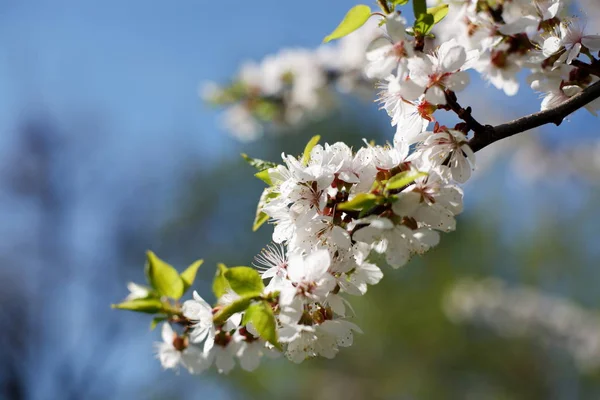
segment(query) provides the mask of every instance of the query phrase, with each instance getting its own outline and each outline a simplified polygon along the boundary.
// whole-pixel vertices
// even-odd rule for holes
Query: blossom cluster
[[[378,33],[377,25],[372,21],[360,30],[345,37],[336,44],[326,45],[314,49],[294,48],[284,49],[275,54],[269,55],[259,62],[249,61],[244,63],[234,79],[228,85],[219,85],[213,82],[207,83],[202,87],[201,96],[206,102],[226,108],[222,119],[225,129],[238,139],[248,141],[258,139],[270,125],[280,130],[288,126],[296,126],[307,121],[314,120],[336,107],[337,91],[359,95],[372,95],[372,83],[365,76],[363,70],[365,64],[364,49]]]
[[[297,51],[245,67],[240,79],[229,88],[212,91],[221,103],[235,104],[251,119],[264,111],[292,121],[323,107],[322,89],[334,76],[337,83],[345,79],[356,82],[365,78],[378,82],[381,103],[397,130],[391,143],[382,146],[369,143],[355,150],[342,142],[320,145],[316,136],[299,157],[283,153],[281,164],[244,157],[260,171],[255,175],[268,184],[259,200],[255,228],[268,221],[274,226],[272,241],[256,258],[253,267],[219,267],[213,286],[217,305],[211,306],[197,293],[182,304],[178,301],[191,284],[199,264],[194,264],[181,274],[149,253],[147,272],[151,288],[134,287],[128,301],[115,307],[159,314],[154,323],[162,323],[163,342],[157,344],[157,354],[164,368],[183,367],[198,374],[214,364],[220,372],[228,373],[237,363],[245,370],[257,368],[262,357],[282,353],[296,364],[314,356],[333,358],[341,347],[350,346],[360,329],[353,321],[354,314],[345,296],[360,296],[383,278],[382,268],[400,268],[414,255],[423,254],[438,244],[441,232],[453,231],[463,206],[463,192],[458,185],[467,182],[475,165],[475,156],[469,144],[469,133],[483,127],[458,103],[457,94],[469,84],[469,70],[476,70],[508,94],[516,92],[516,74],[522,67],[531,69],[533,86],[546,92],[541,108],[560,103],[597,79],[594,73],[597,63],[591,52],[600,49],[599,38],[573,30],[576,23],[560,19],[561,0],[459,1],[426,9],[424,0],[413,0],[416,22],[411,28],[401,13],[389,7],[407,2],[379,2],[386,14],[378,13],[381,32],[367,44],[362,38],[353,45],[363,52],[360,58],[352,58],[352,68],[346,68],[338,49],[330,53]],[[451,26],[441,31],[452,35],[436,47],[430,30],[450,11],[454,13]],[[356,29],[371,14],[368,6],[360,6],[343,21]],[[461,121],[453,127],[439,125],[434,115],[438,110],[453,111]],[[590,65],[577,58],[582,54],[590,57]],[[345,25],[329,37],[349,31]],[[253,136],[254,130],[242,134]]]
[[[534,288],[525,286],[512,287],[496,277],[483,280],[464,279],[456,283],[448,293],[444,301],[444,309],[447,316],[456,323],[468,323],[488,327],[502,336],[513,337],[532,337],[546,345],[562,348],[570,354],[581,369],[587,371],[595,369],[600,366],[600,316],[593,312],[584,309],[571,301],[558,296],[545,294]]]
[[[441,41],[455,39],[467,49],[477,50],[480,54],[479,59],[473,67],[484,79],[509,96],[515,95],[519,89],[518,75],[523,69],[529,72],[527,80],[533,90],[542,93],[541,109],[545,110],[556,106],[578,93],[597,80],[597,59],[594,55],[600,50],[600,36],[585,31],[586,25],[583,20],[573,17],[564,17],[567,5],[566,0],[512,0],[500,2],[474,1],[451,1],[449,16],[437,26],[436,32]],[[585,107],[594,114],[600,107],[600,102],[596,101]],[[579,58],[583,55],[589,59],[589,65]]]
[[[420,38],[398,11],[388,15],[381,29],[371,22],[341,40],[337,47],[325,45],[314,51],[300,50],[286,50],[266,58],[260,64],[248,63],[243,65],[238,76],[230,86],[220,87],[211,83],[204,92],[204,98],[211,103],[226,106],[225,121],[228,130],[239,139],[250,140],[258,138],[263,131],[265,122],[279,122],[277,126],[289,126],[327,112],[335,102],[334,85],[346,92],[365,93],[379,87],[381,100],[392,119],[392,124],[409,131],[434,120],[432,113],[446,104],[443,90],[462,91],[470,81],[469,74],[477,73],[486,81],[509,96],[516,95],[520,87],[519,77],[522,71],[527,71],[527,84],[542,97],[541,110],[553,108],[577,94],[599,79],[600,69],[597,54],[600,49],[600,36],[586,31],[585,21],[574,17],[565,17],[567,0],[506,0],[501,2],[489,0],[453,0],[448,2],[448,16],[435,25],[430,33]],[[594,116],[600,107],[600,99],[585,106]],[[366,58],[358,57],[366,49]],[[439,43],[438,52],[421,50],[434,50]]]
[[[298,363],[315,356],[334,357],[341,347],[351,346],[354,333],[362,331],[352,320],[353,314],[345,295],[359,296],[366,293],[368,286],[378,283],[383,275],[380,266],[401,267],[414,255],[423,253],[439,243],[439,233],[455,229],[455,215],[462,211],[462,191],[454,182],[467,179],[473,163],[463,132],[441,129],[426,134],[426,139],[411,154],[408,144],[402,141],[386,146],[366,145],[355,152],[343,143],[309,146],[302,157],[283,155],[283,164],[267,168],[264,179],[270,183],[258,209],[274,224],[273,241],[255,259],[255,267],[267,284],[258,287],[252,298],[270,309],[274,318],[276,344],[264,339],[252,321],[248,322],[247,309],[228,313],[226,319],[217,317],[243,300],[247,290],[230,279],[228,288],[222,292],[214,309],[196,292],[193,299],[183,303],[180,313],[186,329],[183,336],[176,334],[168,322],[163,325],[163,342],[158,345],[158,355],[165,369],[181,364],[194,374],[215,363],[220,372],[228,372],[238,360],[241,367],[248,370],[256,368],[262,356],[276,354],[278,346],[291,361]]]

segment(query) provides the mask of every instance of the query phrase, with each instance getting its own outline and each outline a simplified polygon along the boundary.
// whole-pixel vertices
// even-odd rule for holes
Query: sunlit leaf
[[[225,277],[225,273],[228,269],[224,264],[220,263],[217,266],[217,270],[213,281],[212,288],[214,294],[216,298],[220,298],[230,287],[228,282]]]
[[[325,38],[322,42],[326,43],[332,40],[341,38],[353,32],[362,26],[369,18],[371,14],[371,10],[369,6],[365,5],[357,5],[348,11],[343,20],[332,33]]]
[[[236,313],[245,311],[249,306],[253,300],[257,300],[258,296],[254,296],[244,296],[221,309],[221,310],[214,315],[213,319],[214,323],[218,325],[226,322],[232,315]]]
[[[390,178],[385,188],[389,190],[399,189],[404,187],[410,184],[420,177],[429,175],[427,173],[411,170],[407,170],[409,171],[404,171]]]
[[[433,17],[433,24],[437,24],[438,23],[445,18],[448,13],[449,9],[449,5],[447,4],[440,4],[440,5],[433,7],[427,9],[427,13],[432,15]]]
[[[262,171],[266,169],[272,168],[277,166],[277,164],[272,162],[259,159],[252,158],[247,155],[248,154],[242,153],[241,155],[244,160],[248,162],[248,163],[259,171]]]
[[[261,338],[272,344],[281,351],[281,347],[278,340],[275,317],[269,303],[263,300],[250,305],[247,309],[244,316],[244,324],[252,323]]]
[[[344,211],[355,210],[353,211],[358,211],[371,208],[376,204],[379,198],[377,195],[368,193],[359,193],[351,200],[347,202],[342,203],[337,206],[337,209]]]
[[[264,289],[264,285],[261,277],[257,270],[253,268],[244,266],[229,268],[224,274],[229,284],[233,291],[240,295],[260,295]]]
[[[263,224],[269,220],[269,216],[261,210],[273,199],[278,197],[279,193],[273,191],[273,188],[269,187],[264,189],[258,202],[257,207],[255,218],[253,224],[252,230],[257,231]]]
[[[429,8],[426,8],[426,0],[413,0],[413,7],[415,18],[414,32],[419,34],[426,35],[430,32],[434,25],[441,21],[447,14],[449,8],[448,4],[441,4],[437,6]]]
[[[112,308],[132,311],[153,314],[160,312],[163,308],[162,302],[158,299],[152,298],[146,299],[138,299],[127,301],[117,304],[110,305]]]
[[[150,284],[159,294],[165,296],[175,299],[179,299],[184,294],[184,283],[176,269],[156,256],[152,251],[148,251],[147,254],[146,273]]]
[[[320,135],[315,135],[317,136],[313,136],[307,144],[304,150],[302,161],[303,165],[307,165],[310,160],[310,155],[312,150],[318,143],[320,139]]]
[[[268,172],[268,169],[267,169],[254,174],[254,176],[260,179],[268,185],[271,186],[272,184],[272,182]]]
[[[418,18],[416,19],[414,27],[414,32],[417,33],[425,35],[426,34],[431,30],[434,24],[434,19],[432,15],[431,14],[423,13],[425,14],[420,14]]]
[[[198,268],[203,264],[203,260],[197,260],[192,264],[183,272],[180,275],[184,285],[184,292],[188,290],[193,284],[196,276]]]

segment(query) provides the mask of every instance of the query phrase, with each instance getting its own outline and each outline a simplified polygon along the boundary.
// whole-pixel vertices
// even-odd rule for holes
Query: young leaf
[[[434,17],[430,14],[424,13],[419,15],[415,22],[414,28],[414,32],[425,35],[425,34],[429,33],[432,28],[434,24]]]
[[[245,324],[251,322],[261,338],[274,345],[277,349],[281,350],[281,345],[279,344],[276,327],[276,321],[271,307],[268,302],[264,301],[257,302],[249,306],[246,311],[244,317]]]
[[[427,13],[427,9],[426,0],[413,0],[413,10],[416,21],[418,19],[420,15],[425,14]]]
[[[266,169],[272,168],[277,166],[277,164],[272,162],[259,159],[250,158],[247,154],[243,153],[241,155],[244,160],[248,162],[252,167],[255,167],[258,171],[262,171]]]
[[[138,312],[153,314],[157,313],[161,311],[163,307],[162,303],[159,299],[151,298],[146,299],[138,299],[127,301],[117,304],[111,305],[111,308],[117,309],[128,310]]]
[[[307,165],[310,160],[310,155],[312,150],[320,140],[320,137],[321,136],[317,135],[312,137],[305,147],[302,159],[302,164]]]
[[[161,295],[175,299],[179,299],[184,294],[184,284],[176,269],[159,258],[151,251],[147,251],[147,259],[146,270],[150,285]]]
[[[253,175],[256,177],[260,179],[268,185],[271,186],[272,184],[272,182],[268,172],[270,170],[266,169],[264,170],[259,172]]]
[[[263,212],[261,211],[257,213],[253,224],[252,231],[255,232],[266,222],[269,220],[269,216]]]
[[[218,264],[216,273],[213,282],[212,289],[214,294],[217,299],[221,297],[230,287],[228,282],[225,277],[225,273],[228,269],[223,263]]]
[[[184,285],[184,292],[188,290],[190,286],[192,286],[194,282],[198,268],[203,264],[203,260],[197,260],[192,264],[183,272],[179,275],[182,280]]]
[[[433,24],[436,24],[440,22],[448,13],[449,9],[449,5],[447,4],[440,4],[440,5],[433,7],[427,9],[427,13],[432,15],[433,17]]]
[[[228,269],[225,273],[225,277],[233,291],[242,296],[247,295],[260,295],[264,289],[264,285],[259,273],[254,268],[243,266],[235,267]]]
[[[226,322],[229,317],[236,313],[245,311],[249,306],[253,300],[260,299],[256,296],[251,295],[249,296],[244,296],[223,308],[218,312],[214,315],[213,319],[214,323],[218,325]]]
[[[371,208],[377,203],[378,197],[377,195],[368,193],[359,193],[351,200],[347,202],[339,204],[336,209],[343,211],[352,210],[358,211]]]
[[[332,40],[341,38],[353,32],[362,26],[369,18],[371,14],[371,10],[369,6],[365,5],[357,5],[348,11],[343,20],[334,31],[323,40],[324,44]]]
[[[270,187],[264,189],[262,193],[258,203],[255,217],[252,230],[257,231],[270,217],[262,211],[265,205],[267,205],[269,201],[279,196],[280,193],[274,192],[274,188]]]
[[[427,173],[411,170],[407,170],[409,171],[404,171],[390,178],[386,186],[386,189],[389,190],[399,189],[404,187],[410,184],[420,177],[429,175]]]

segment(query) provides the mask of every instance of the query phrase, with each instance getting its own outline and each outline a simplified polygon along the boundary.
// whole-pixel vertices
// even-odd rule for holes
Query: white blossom
[[[177,369],[180,364],[191,373],[196,374],[200,373],[207,369],[210,365],[204,357],[201,349],[187,343],[185,338],[178,336],[173,330],[169,323],[163,323],[161,331],[163,342],[155,343],[156,353],[164,369]]]
[[[187,300],[183,305],[182,310],[184,316],[194,323],[192,326],[192,330],[190,335],[192,342],[199,343],[208,338],[210,339],[214,334],[214,325],[212,319],[213,319],[212,308],[195,290],[193,296],[193,300]]]

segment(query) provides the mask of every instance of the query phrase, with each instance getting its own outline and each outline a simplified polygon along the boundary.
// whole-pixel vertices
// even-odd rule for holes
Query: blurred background
[[[387,116],[370,101],[342,97],[332,114],[285,136],[271,135],[253,143],[239,143],[225,133],[218,123],[218,112],[204,105],[197,95],[202,81],[227,82],[245,59],[259,59],[284,47],[315,47],[355,2],[350,0],[288,2],[147,1],[1,0],[0,11],[0,399],[552,399],[600,399],[600,208],[600,136],[598,119],[581,110],[558,127],[550,126],[495,145],[478,155],[481,170],[465,189],[466,212],[458,218],[458,231],[445,235],[437,248],[398,271],[384,270],[385,279],[360,299],[349,298],[365,333],[333,360],[310,360],[297,367],[282,359],[264,362],[255,374],[238,371],[228,376],[163,372],[151,346],[160,333],[150,331],[148,317],[111,310],[109,306],[125,297],[127,281],[143,282],[144,250],[151,249],[181,270],[198,257],[205,260],[195,289],[207,297],[216,262],[246,266],[270,239],[270,226],[252,235],[251,226],[262,183],[252,177],[254,171],[241,160],[239,152],[277,161],[282,151],[299,154],[309,137],[319,133],[324,141],[358,145],[363,137],[382,143],[393,135]],[[472,104],[477,118],[488,123],[501,122],[539,109],[539,97],[525,86],[512,99],[474,77],[474,84],[460,98],[462,104]],[[572,11],[589,15],[589,26],[598,26],[598,7],[593,0],[576,3]]]

